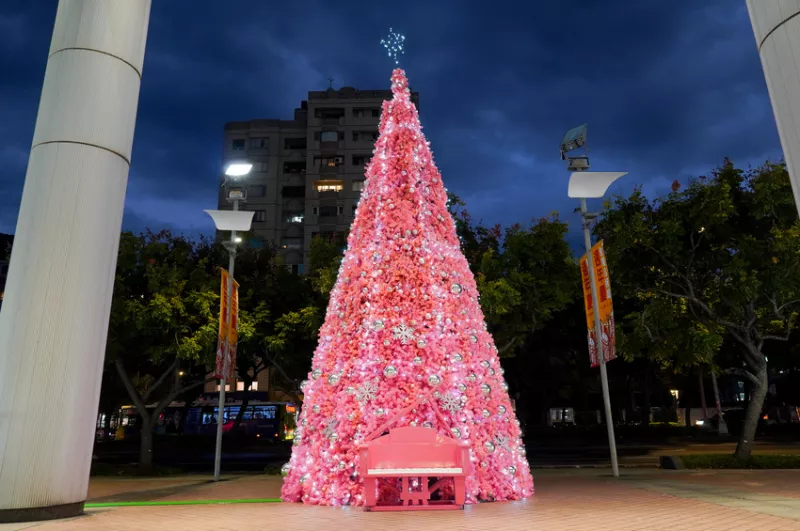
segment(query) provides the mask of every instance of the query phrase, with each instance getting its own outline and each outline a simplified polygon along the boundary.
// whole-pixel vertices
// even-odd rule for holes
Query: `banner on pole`
[[[221,269],[220,309],[219,316],[219,323],[218,344],[216,354],[215,378],[222,379],[224,370],[224,363],[227,352],[228,330],[228,285],[229,275],[226,269]]]
[[[232,284],[233,288],[232,292],[231,309],[231,319],[230,328],[228,334],[229,370],[226,376],[229,381],[236,382],[236,366],[238,339],[238,324],[239,302],[239,284],[234,280]]]
[[[604,356],[606,362],[616,359],[615,328],[609,273],[602,240],[596,244],[591,249],[597,288],[598,308],[602,332],[602,340]],[[592,298],[587,256],[585,254],[580,260],[580,264],[585,304],[585,311],[587,320],[588,338],[591,367],[599,367],[599,359],[596,334]]]

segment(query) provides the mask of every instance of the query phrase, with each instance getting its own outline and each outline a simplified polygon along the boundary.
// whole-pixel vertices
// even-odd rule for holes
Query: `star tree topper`
[[[399,33],[395,32],[390,28],[388,37],[381,40],[381,43],[387,51],[389,57],[393,59],[395,64],[399,65],[399,60],[398,56],[404,54],[404,46],[405,36]]]

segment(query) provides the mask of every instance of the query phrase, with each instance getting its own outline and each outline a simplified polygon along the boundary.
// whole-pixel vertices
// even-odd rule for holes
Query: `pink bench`
[[[375,511],[454,509],[463,509],[465,502],[465,479],[472,472],[469,445],[465,442],[460,442],[451,437],[442,437],[433,428],[419,427],[404,427],[391,429],[387,435],[374,437],[384,431],[384,426],[360,445],[360,472],[364,480],[365,490],[365,509]],[[382,484],[399,495],[400,505],[378,505],[378,488]],[[431,500],[431,495],[441,489],[449,479],[453,485],[453,499]],[[419,404],[415,404],[394,417],[399,418]],[[437,409],[437,418],[444,423]],[[435,402],[430,402],[431,407],[436,408]],[[428,484],[431,479],[437,480],[432,484]]]

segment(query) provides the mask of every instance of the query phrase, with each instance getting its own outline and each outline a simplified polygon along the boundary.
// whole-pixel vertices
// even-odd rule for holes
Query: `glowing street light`
[[[231,177],[242,177],[248,175],[252,169],[253,164],[246,161],[230,161],[225,165],[224,172],[226,176]]]

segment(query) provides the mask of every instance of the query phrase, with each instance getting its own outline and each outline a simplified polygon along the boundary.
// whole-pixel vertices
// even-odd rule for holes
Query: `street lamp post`
[[[568,197],[579,199],[585,248],[586,252],[592,302],[596,343],[600,373],[605,415],[613,477],[619,477],[619,471],[606,364],[607,358],[604,347],[602,325],[600,318],[597,283],[595,274],[594,259],[592,255],[591,221],[597,217],[596,213],[589,213],[587,199],[594,198],[602,198],[611,184],[627,172],[589,172],[589,163],[588,152],[580,156],[567,157],[566,153],[579,148],[585,148],[586,136],[586,125],[584,124],[567,132],[561,146],[562,160],[569,160],[569,169],[574,171],[570,176],[568,187]]]
[[[230,239],[222,243],[229,255],[227,294],[227,321],[226,325],[229,331],[232,325],[233,313],[231,309],[234,277],[235,258],[241,238],[237,236],[237,231],[248,231],[252,223],[253,212],[239,211],[239,203],[246,200],[246,195],[243,189],[228,186],[228,180],[246,176],[252,168],[252,164],[244,162],[232,162],[225,167],[227,199],[232,203],[232,210],[206,210],[213,220],[217,229],[221,231],[230,231]],[[228,374],[231,369],[230,364],[230,355],[231,349],[229,332],[224,346],[223,361],[223,369],[219,383],[220,388],[219,393],[213,481],[219,481],[221,469],[221,452],[224,418],[224,412]]]

